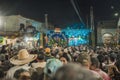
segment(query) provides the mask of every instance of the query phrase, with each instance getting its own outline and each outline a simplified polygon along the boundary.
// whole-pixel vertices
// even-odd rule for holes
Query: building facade
[[[102,38],[104,34],[109,33],[107,34],[112,34],[113,36],[113,38],[115,38],[117,33],[117,21],[113,20],[109,20],[105,21],[99,21],[97,25],[97,44],[99,45],[103,44],[103,39]]]

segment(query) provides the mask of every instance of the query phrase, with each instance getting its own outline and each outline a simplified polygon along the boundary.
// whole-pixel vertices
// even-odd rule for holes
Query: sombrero
[[[13,56],[10,60],[10,62],[15,65],[21,65],[26,64],[36,59],[37,58],[37,54],[29,54],[27,50],[25,49],[23,49],[19,51],[18,54],[19,55]]]

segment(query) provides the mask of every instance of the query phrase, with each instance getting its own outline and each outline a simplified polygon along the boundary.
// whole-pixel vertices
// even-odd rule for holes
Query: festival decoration
[[[62,30],[59,28],[57,28],[53,31],[48,31],[47,34],[49,40],[48,41],[48,46],[51,46],[55,44],[56,43],[60,46],[78,46],[82,44],[88,44],[89,42],[88,35],[89,37],[90,30],[83,27],[86,25],[80,24],[73,24],[68,26],[67,27],[66,29],[62,29]]]
[[[85,29],[83,24],[73,24],[69,26],[65,29],[61,31],[65,32],[66,35],[68,39],[68,46],[78,46],[82,44],[88,44],[89,42],[88,36],[90,31],[89,29]]]
[[[55,33],[57,32],[49,33],[51,32],[53,31],[48,31],[50,32],[47,34],[49,41],[48,42],[48,46],[52,46],[57,43],[59,46],[67,46],[67,41],[66,37],[63,33],[59,32],[61,33]]]

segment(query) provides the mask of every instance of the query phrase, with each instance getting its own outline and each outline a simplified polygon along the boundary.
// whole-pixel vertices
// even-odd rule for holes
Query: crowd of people
[[[90,47],[91,46],[84,45],[69,47],[64,47],[58,46],[42,48],[44,47],[35,48],[30,50],[24,49],[26,48],[16,49],[12,49],[11,47],[7,46],[4,45],[1,50],[0,53],[0,80],[120,80],[120,48],[119,46],[115,47],[102,47],[98,46],[94,48]]]

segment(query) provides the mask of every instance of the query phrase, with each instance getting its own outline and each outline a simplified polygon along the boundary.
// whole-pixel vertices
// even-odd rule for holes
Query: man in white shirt
[[[37,55],[35,54],[29,54],[27,50],[25,49],[23,49],[19,51],[18,54],[19,55],[13,56],[10,60],[10,62],[15,65],[15,66],[9,69],[6,76],[6,79],[10,79],[14,80],[14,74],[16,70],[21,69],[29,70],[30,68],[30,66],[28,66],[29,62],[30,62],[36,59],[37,57]]]
[[[42,53],[40,54],[39,54],[37,58],[37,62],[36,63],[32,63],[31,67],[32,65],[32,68],[39,68],[37,67],[42,68],[44,68],[46,66],[45,57],[43,53]]]

